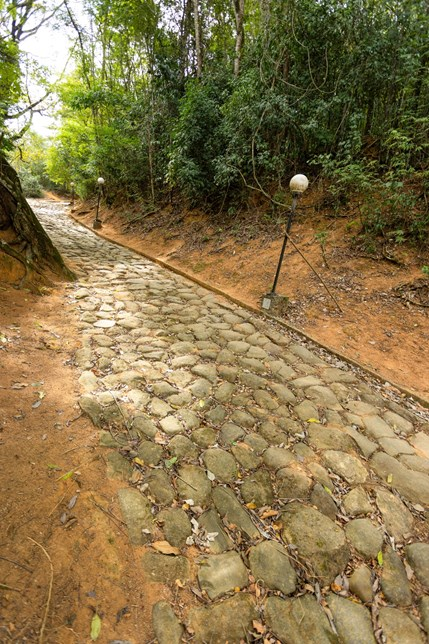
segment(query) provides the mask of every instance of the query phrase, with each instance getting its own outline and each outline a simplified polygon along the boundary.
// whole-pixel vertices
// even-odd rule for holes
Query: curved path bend
[[[34,201],[37,215],[66,260],[76,268],[80,280],[68,288],[68,300],[74,304],[82,344],[75,357],[81,388],[80,406],[100,429],[100,448],[106,451],[107,474],[124,482],[117,499],[133,545],[142,555],[138,562],[147,581],[166,588],[160,597],[190,589],[196,601],[176,614],[167,600],[154,605],[153,624],[159,644],[174,644],[181,641],[224,643],[260,641],[299,644],[396,642],[413,644],[427,641],[429,632],[429,528],[426,511],[429,501],[429,427],[427,414],[415,405],[396,399],[390,389],[365,382],[355,369],[291,336],[288,332],[132,252],[104,240],[68,218],[65,204]]]

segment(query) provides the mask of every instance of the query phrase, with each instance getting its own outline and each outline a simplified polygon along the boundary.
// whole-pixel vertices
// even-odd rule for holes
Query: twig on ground
[[[30,537],[27,537],[30,541],[36,545],[42,550],[49,562],[50,566],[50,578],[49,585],[48,596],[46,604],[45,611],[40,630],[39,635],[39,644],[43,644],[43,640],[44,632],[46,625],[52,593],[53,584],[54,570],[51,558],[45,548],[39,543]]]
[[[0,589],[12,591],[20,593],[22,592],[21,590],[14,587],[12,587],[6,584],[4,584],[0,582]]]
[[[25,570],[30,573],[34,572],[33,571],[33,570],[20,563],[13,560],[9,559],[6,557],[0,555],[0,559],[6,561],[15,565]]]

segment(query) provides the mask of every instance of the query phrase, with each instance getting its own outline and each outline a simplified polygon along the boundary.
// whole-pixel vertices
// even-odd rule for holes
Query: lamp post
[[[75,183],[73,182],[70,183],[71,193],[71,204],[69,204],[73,207],[74,206],[75,194],[74,187],[75,189]]]
[[[96,215],[94,220],[93,221],[93,228],[96,229],[100,229],[102,225],[100,220],[99,219],[99,211],[101,196],[103,191],[103,187],[105,182],[104,178],[100,177],[97,179],[98,189],[98,195],[97,202]]]
[[[286,228],[286,233],[283,242],[282,247],[272,288],[270,292],[263,297],[262,304],[262,308],[269,310],[271,308],[272,302],[276,296],[276,289],[282,265],[284,255],[287,243],[288,236],[291,228],[293,218],[295,214],[297,203],[299,199],[308,187],[309,183],[307,177],[302,174],[296,174],[290,181],[289,185],[292,195],[292,205],[288,217]]]

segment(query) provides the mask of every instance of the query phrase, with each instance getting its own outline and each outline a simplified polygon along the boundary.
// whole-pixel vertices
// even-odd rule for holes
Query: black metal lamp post
[[[262,304],[262,308],[269,310],[271,307],[272,303],[276,296],[276,290],[277,284],[281,270],[284,255],[287,243],[288,236],[290,231],[298,200],[308,187],[309,182],[306,176],[302,174],[296,174],[290,181],[289,185],[292,195],[292,205],[288,217],[286,228],[286,233],[283,242],[282,247],[272,288],[270,292],[263,297]]]
[[[97,179],[98,189],[98,195],[97,202],[96,215],[94,220],[93,221],[93,228],[96,229],[100,229],[102,225],[100,220],[99,217],[99,212],[100,202],[103,190],[103,187],[105,182],[104,178],[100,177]]]
[[[70,183],[71,193],[71,204],[69,204],[73,207],[74,206],[75,194],[74,187],[75,189],[75,183],[73,182]]]

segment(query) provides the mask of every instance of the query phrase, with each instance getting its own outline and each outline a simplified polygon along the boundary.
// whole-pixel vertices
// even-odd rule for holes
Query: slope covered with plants
[[[251,193],[259,192],[266,201],[281,209],[287,200],[287,185],[292,172],[305,171],[312,181],[324,177],[327,201],[334,213],[353,198],[359,205],[362,236],[393,236],[398,242],[407,239],[420,243],[427,239],[429,220],[428,206],[429,56],[427,40],[429,13],[425,0],[346,0],[319,0],[162,0],[130,3],[119,0],[87,0],[85,17],[78,18],[66,2],[65,18],[76,34],[76,70],[60,88],[62,127],[50,154],[49,171],[52,178],[67,187],[73,180],[84,198],[93,190],[95,176],[104,176],[110,197],[140,201],[147,207],[178,199],[213,212],[234,213],[247,205]]]

